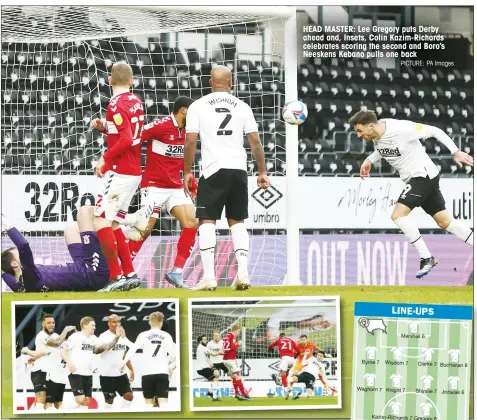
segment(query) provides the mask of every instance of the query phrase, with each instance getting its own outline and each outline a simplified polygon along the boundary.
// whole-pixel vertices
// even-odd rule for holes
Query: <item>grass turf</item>
[[[226,398],[221,398],[220,401],[214,401],[210,398],[194,398],[194,406],[197,407],[248,407],[252,406],[261,407],[288,407],[310,405],[310,406],[329,405],[338,405],[338,397],[311,397],[303,399],[292,400],[290,397],[287,401],[282,397],[275,397],[271,398],[267,397],[254,397],[249,401],[240,401],[233,397],[228,397]]]
[[[318,418],[329,419],[350,417],[353,343],[354,305],[355,301],[442,304],[473,304],[473,287],[425,287],[333,286],[320,287],[315,286],[278,286],[274,287],[254,287],[244,292],[234,292],[229,288],[220,288],[213,292],[192,292],[181,289],[144,289],[128,292],[97,293],[93,292],[71,292],[27,293],[22,294],[2,293],[2,418],[21,417],[26,416],[13,416],[12,401],[12,360],[11,301],[36,301],[40,304],[49,300],[103,300],[180,298],[180,328],[182,411],[177,413],[135,413],[134,418],[181,418],[185,417],[204,418]],[[213,412],[191,412],[189,405],[189,382],[188,339],[187,298],[210,298],[225,297],[256,298],[299,296],[340,296],[341,332],[342,409],[304,410],[282,410],[239,411],[228,411],[225,415],[219,411]],[[131,418],[131,413],[92,414],[88,413],[89,418]],[[470,396],[471,406],[471,418],[473,418],[473,388],[471,384]],[[84,418],[84,413],[67,417]],[[49,418],[47,414],[40,418]]]

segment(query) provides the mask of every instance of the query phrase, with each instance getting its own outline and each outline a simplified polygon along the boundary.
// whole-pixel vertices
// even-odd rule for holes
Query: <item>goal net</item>
[[[4,6],[2,10],[2,163],[3,181],[2,185],[3,213],[16,226],[29,235],[35,257],[46,263],[63,263],[70,260],[62,235],[63,229],[74,220],[80,205],[93,205],[99,186],[93,168],[105,149],[105,136],[88,128],[92,118],[104,117],[111,93],[108,77],[114,62],[125,61],[132,66],[134,74],[133,92],[144,101],[147,122],[168,115],[176,98],[183,95],[196,99],[210,93],[209,78],[211,70],[216,64],[224,64],[232,70],[234,79],[233,93],[253,107],[266,153],[266,164],[274,186],[264,192],[256,187],[257,166],[247,146],[250,202],[250,218],[246,224],[251,233],[250,264],[249,271],[253,285],[278,285],[285,279],[287,262],[285,177],[286,167],[286,130],[280,114],[285,100],[285,49],[284,28],[290,13],[289,7],[263,12],[263,8],[245,8],[242,12],[228,7],[201,12],[192,7],[187,8],[75,6]],[[180,226],[163,210],[153,232],[136,259],[135,265],[146,287],[165,287],[164,274],[172,268]],[[216,274],[220,285],[230,285],[236,273],[236,263],[226,223],[223,219],[217,225],[219,233],[216,256]],[[190,285],[201,279],[202,271],[197,242],[183,276]],[[139,204],[139,192],[133,200],[130,211],[136,211]],[[200,176],[200,151],[193,169]],[[296,64],[290,71],[296,76]]]
[[[339,353],[339,320],[337,300],[333,298],[328,299],[309,299],[274,301],[233,301],[228,304],[220,301],[212,302],[193,302],[191,308],[191,327],[190,331],[191,347],[190,352],[193,356],[192,376],[194,397],[205,397],[207,393],[199,391],[207,387],[206,381],[196,372],[200,368],[196,359],[197,345],[197,338],[203,335],[210,341],[217,330],[223,338],[236,324],[241,327],[240,336],[241,346],[238,352],[238,358],[241,363],[241,373],[248,387],[253,387],[253,396],[283,395],[283,388],[275,384],[271,376],[280,372],[280,357],[276,347],[269,352],[268,347],[282,333],[296,342],[300,341],[300,336],[306,335],[308,340],[324,350],[327,355],[325,361],[327,377],[333,387],[339,387],[340,374]],[[230,396],[232,386],[229,378],[222,373],[220,380],[223,396]],[[320,382],[316,382],[315,395],[323,395]],[[302,389],[298,384],[295,393]]]

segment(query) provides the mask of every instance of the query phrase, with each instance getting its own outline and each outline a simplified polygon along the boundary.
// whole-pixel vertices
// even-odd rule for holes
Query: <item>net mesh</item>
[[[338,338],[336,301],[332,299],[309,299],[293,301],[281,301],[288,306],[280,306],[280,303],[268,301],[264,302],[256,301],[254,305],[249,302],[231,302],[235,306],[231,308],[222,302],[215,302],[216,307],[201,308],[199,304],[192,304],[192,336],[194,364],[193,369],[193,377],[194,381],[201,381],[201,376],[196,372],[199,368],[196,358],[197,340],[199,336],[204,335],[211,341],[214,331],[219,331],[222,337],[229,332],[234,325],[239,325],[241,329],[239,338],[242,344],[236,357],[241,361],[242,370],[245,380],[252,381],[272,382],[271,374],[279,371],[279,355],[278,350],[268,351],[268,347],[282,332],[297,342],[302,334],[307,335],[309,341],[322,348],[331,358],[327,360],[328,367],[333,363],[333,372],[329,377],[336,378],[337,365],[335,360],[338,356]],[[223,382],[227,381],[227,377],[223,376]]]
[[[105,149],[105,137],[98,132],[89,130],[91,118],[104,117],[111,93],[107,78],[113,63],[124,60],[132,66],[134,74],[133,92],[144,101],[147,122],[170,113],[175,99],[182,94],[196,99],[210,93],[209,80],[210,70],[217,64],[224,64],[233,70],[235,95],[249,104],[254,111],[266,152],[266,165],[271,175],[284,175],[286,170],[284,125],[280,118],[280,109],[284,102],[283,19],[262,16],[188,13],[115,7],[72,6],[58,7],[2,7],[2,164],[4,197],[23,191],[18,200],[11,202],[4,201],[4,214],[22,230],[31,233],[34,251],[40,260],[56,263],[70,261],[63,240],[54,237],[75,219],[78,206],[94,203],[98,185],[92,170]],[[149,287],[166,286],[162,275],[171,268],[180,226],[163,212],[152,234],[162,234],[148,239],[136,260],[136,269]],[[286,269],[286,246],[283,231],[254,229],[251,247],[251,281],[256,284],[278,284],[284,276]],[[232,245],[229,237],[221,236],[218,241],[217,264],[218,277],[222,284],[230,284],[235,274],[235,258],[229,255]],[[190,283],[194,283],[202,273],[196,246],[184,272]],[[258,174],[247,144],[249,176]],[[136,211],[140,203],[138,193],[129,211]],[[200,155],[199,151],[193,168],[199,176]],[[263,206],[263,198],[258,198],[254,205]]]

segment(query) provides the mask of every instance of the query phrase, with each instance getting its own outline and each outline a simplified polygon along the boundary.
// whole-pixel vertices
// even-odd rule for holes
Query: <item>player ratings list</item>
[[[394,419],[399,420],[434,420],[469,419],[471,346],[472,334],[472,306],[380,303],[357,302],[355,305],[352,420]]]

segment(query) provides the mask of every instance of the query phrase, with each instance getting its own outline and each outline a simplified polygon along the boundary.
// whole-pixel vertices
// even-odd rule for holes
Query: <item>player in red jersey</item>
[[[108,263],[111,282],[100,291],[127,290],[139,287],[141,283],[135,272],[126,238],[120,226],[126,215],[132,198],[136,191],[141,178],[141,135],[144,122],[144,113],[142,101],[129,91],[132,81],[133,75],[131,67],[125,63],[114,63],[109,80],[113,94],[107,109],[105,121],[95,120],[90,124],[99,131],[107,133],[107,151],[98,161],[95,170],[97,176],[104,179],[103,189],[97,198],[94,223],[98,238],[104,255]]]
[[[235,397],[239,400],[250,400],[250,399],[242,381],[240,373],[241,370],[237,358],[237,351],[241,345],[241,342],[238,338],[240,331],[240,325],[234,325],[231,330],[223,339],[223,349],[224,351],[223,362],[226,368],[227,368],[232,379],[232,383],[235,391]]]
[[[194,102],[191,98],[182,96],[177,98],[173,107],[173,111],[169,116],[154,121],[144,126],[141,138],[142,142],[147,142],[147,160],[141,183],[141,209],[136,213],[127,215],[125,225],[137,227],[137,224],[144,225],[144,220],[148,220],[148,225],[140,240],[136,240],[131,235],[136,232],[126,230],[126,235],[130,237],[129,248],[133,258],[138,253],[144,242],[151,232],[160,213],[161,206],[165,205],[167,211],[181,223],[182,231],[177,246],[177,254],[172,271],[166,274],[166,280],[177,287],[187,287],[182,278],[182,271],[194,245],[198,224],[195,214],[195,208],[191,198],[184,193],[181,173],[184,163],[185,122],[188,108]]]
[[[278,348],[279,353],[281,361],[280,364],[280,369],[281,383],[283,387],[287,387],[288,385],[287,377],[289,369],[294,365],[295,361],[295,355],[300,353],[300,350],[297,345],[295,341],[288,337],[286,337],[285,333],[280,333],[279,338],[272,342],[268,347],[269,351],[276,347]],[[272,375],[273,378],[278,385],[280,384],[276,379],[276,375]]]

